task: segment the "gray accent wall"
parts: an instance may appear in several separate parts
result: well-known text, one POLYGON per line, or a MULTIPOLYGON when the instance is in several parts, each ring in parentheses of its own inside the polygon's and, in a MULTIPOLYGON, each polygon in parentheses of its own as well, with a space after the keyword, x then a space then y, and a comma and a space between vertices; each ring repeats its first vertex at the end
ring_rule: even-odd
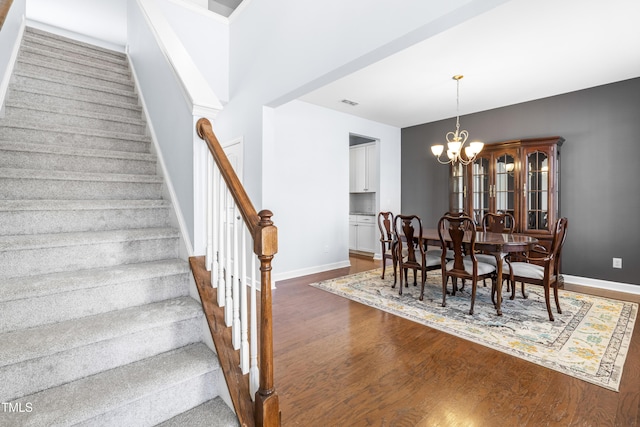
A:
MULTIPOLYGON (((515 139, 562 135, 565 139, 560 155, 560 214, 569 219, 567 239, 563 251, 562 270, 565 274, 617 282, 640 285, 640 78, 628 80, 460 117, 461 128, 469 131, 471 140, 477 139, 489 143, 515 139), (613 257, 623 259, 623 269, 612 269, 613 257)), ((455 128, 455 118, 402 129, 402 178, 401 209, 403 213, 414 213, 422 216, 425 227, 434 226, 439 218, 448 209, 449 167, 437 163, 430 151, 431 144, 444 141, 444 135, 455 128)))

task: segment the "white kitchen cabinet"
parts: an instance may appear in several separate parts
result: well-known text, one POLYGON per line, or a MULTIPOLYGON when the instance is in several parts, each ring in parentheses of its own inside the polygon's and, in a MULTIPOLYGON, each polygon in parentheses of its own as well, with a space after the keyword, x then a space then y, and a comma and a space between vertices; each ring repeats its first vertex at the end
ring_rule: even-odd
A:
POLYGON ((375 221, 375 217, 371 215, 349 215, 349 249, 364 252, 375 253, 379 240, 377 237, 375 221))
POLYGON ((357 235, 358 225, 354 222, 350 222, 349 225, 349 250, 357 250, 357 235))
POLYGON ((355 145, 350 148, 350 180, 349 184, 350 192, 355 193, 359 193, 376 192, 378 176, 376 143, 355 145))

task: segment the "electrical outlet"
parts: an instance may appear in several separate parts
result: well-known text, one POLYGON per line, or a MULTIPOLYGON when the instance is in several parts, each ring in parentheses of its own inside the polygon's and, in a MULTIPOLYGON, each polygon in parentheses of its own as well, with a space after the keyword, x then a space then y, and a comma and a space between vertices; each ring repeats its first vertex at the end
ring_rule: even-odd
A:
POLYGON ((613 258, 613 268, 622 269, 622 258, 613 258))

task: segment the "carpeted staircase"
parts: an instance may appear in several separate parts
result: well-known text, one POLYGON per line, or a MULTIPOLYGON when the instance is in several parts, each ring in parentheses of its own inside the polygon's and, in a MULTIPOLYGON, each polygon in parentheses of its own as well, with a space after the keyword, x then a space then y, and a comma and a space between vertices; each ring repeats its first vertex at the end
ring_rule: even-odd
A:
POLYGON ((218 396, 219 365, 215 354, 202 341, 202 308, 189 294, 189 264, 178 257, 180 234, 171 224, 171 204, 162 198, 163 179, 156 174, 156 157, 150 151, 151 143, 125 55, 27 28, 6 99, 5 117, 0 120, 0 403, 0 426, 99 425, 130 426, 157 425, 238 425, 234 414, 218 396))

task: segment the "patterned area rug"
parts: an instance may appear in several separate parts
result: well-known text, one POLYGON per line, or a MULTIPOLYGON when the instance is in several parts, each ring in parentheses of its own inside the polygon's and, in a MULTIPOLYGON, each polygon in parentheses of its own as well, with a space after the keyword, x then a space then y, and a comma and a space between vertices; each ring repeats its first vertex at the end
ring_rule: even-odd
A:
POLYGON ((388 270, 385 280, 380 279, 381 270, 377 269, 310 285, 315 287, 477 343, 612 390, 618 391, 620 381, 638 309, 637 304, 560 290, 560 301, 563 314, 556 314, 553 296, 551 301, 555 322, 549 321, 542 287, 526 286, 527 299, 522 298, 518 284, 515 300, 508 300, 509 293, 503 292, 502 317, 497 316, 491 300, 490 283, 485 288, 479 281, 473 317, 468 314, 470 306, 470 288, 468 284, 462 292, 447 296, 447 307, 442 307, 441 277, 438 272, 428 272, 424 300, 419 302, 420 285, 413 287, 412 282, 413 275, 409 274, 409 288, 403 288, 403 296, 398 295, 398 288, 392 289, 393 273, 388 270))

